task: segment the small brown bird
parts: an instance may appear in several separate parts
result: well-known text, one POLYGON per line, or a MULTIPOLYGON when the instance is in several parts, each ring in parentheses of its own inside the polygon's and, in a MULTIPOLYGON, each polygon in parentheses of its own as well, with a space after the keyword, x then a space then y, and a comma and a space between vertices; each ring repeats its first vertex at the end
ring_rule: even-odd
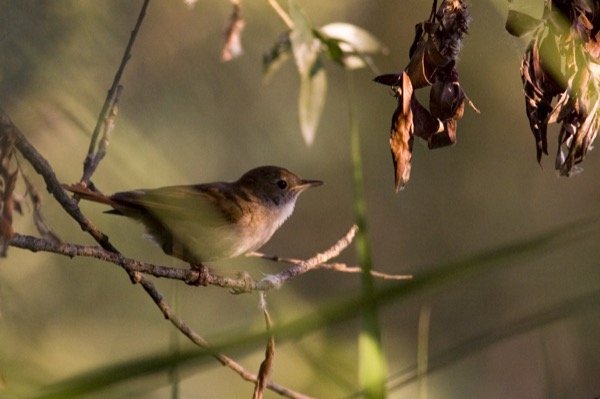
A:
POLYGON ((302 179, 285 168, 273 166, 263 166, 248 171, 236 182, 220 182, 192 185, 184 185, 120 192, 107 196, 78 185, 63 186, 68 190, 77 194, 80 198, 109 205, 114 208, 106 213, 121 215, 140 221, 145 227, 150 238, 158 244, 166 254, 179 258, 192 264, 199 264, 203 262, 236 257, 256 250, 265 244, 292 213, 299 194, 310 187, 322 185, 323 181, 302 179))

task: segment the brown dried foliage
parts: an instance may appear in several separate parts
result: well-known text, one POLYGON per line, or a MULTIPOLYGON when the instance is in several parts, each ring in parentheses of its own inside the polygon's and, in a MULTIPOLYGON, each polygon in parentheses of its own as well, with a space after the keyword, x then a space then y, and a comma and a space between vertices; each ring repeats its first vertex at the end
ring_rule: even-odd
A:
POLYGON ((27 205, 33 209, 32 215, 34 223, 41 236, 56 243, 61 241, 47 224, 44 219, 41 211, 42 199, 38 192, 34 186, 23 172, 16 157, 15 136, 7 126, 3 125, 0 129, 0 257, 6 257, 9 241, 15 233, 13 226, 13 216, 15 211, 20 214, 23 214, 23 207, 27 205), (24 195, 18 195, 14 192, 20 177, 27 190, 24 195))
POLYGON ((467 32, 470 19, 467 7, 463 0, 444 0, 437 9, 437 1, 433 2, 431 15, 429 19, 416 25, 413 43, 409 51, 410 60, 403 72, 396 74, 387 74, 376 77, 376 82, 391 86, 394 94, 398 99, 398 106, 393 115, 390 143, 395 170, 395 186, 398 191, 405 186, 410 177, 413 137, 417 136, 427 141, 430 149, 453 145, 456 141, 457 121, 463 117, 465 100, 477 111, 468 99, 460 85, 456 65, 456 61, 464 36, 467 32), (419 89, 429 87, 429 109, 425 108, 413 94, 413 90, 419 89))
POLYGON ((232 0, 232 11, 228 25, 225 34, 225 43, 221 53, 221 57, 222 61, 229 61, 242 55, 243 49, 241 42, 241 35, 246 23, 241 16, 241 11, 240 0, 232 0))
POLYGON ((599 111, 600 91, 600 1, 582 0, 567 1, 563 0, 546 0, 542 19, 537 19, 511 9, 506 24, 507 31, 516 37, 532 33, 532 38, 525 53, 521 67, 521 74, 525 95, 526 113, 535 139, 537 160, 541 162, 542 154, 548 154, 547 133, 549 123, 561 123, 555 166, 561 176, 568 176, 581 169, 575 165, 582 162, 593 143, 600 125, 599 111))
POLYGON ((5 256, 8 246, 8 242, 14 234, 12 226, 13 214, 14 210, 20 211, 20 205, 14 200, 14 191, 18 174, 18 170, 15 164, 14 157, 15 152, 14 145, 14 136, 3 132, 0 135, 0 256, 5 256))

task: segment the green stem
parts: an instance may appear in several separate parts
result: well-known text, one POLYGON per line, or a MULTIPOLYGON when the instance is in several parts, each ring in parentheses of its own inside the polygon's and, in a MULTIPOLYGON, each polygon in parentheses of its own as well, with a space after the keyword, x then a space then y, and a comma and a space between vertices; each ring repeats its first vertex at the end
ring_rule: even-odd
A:
MULTIPOLYGON (((355 245, 358 262, 362 269, 361 281, 364 296, 370 298, 374 296, 375 289, 373 277, 370 273, 372 266, 371 249, 368 234, 366 215, 366 203, 362 160, 360 150, 360 140, 358 124, 355 114, 354 87, 352 71, 347 72, 349 111, 349 120, 351 139, 351 157, 353 169, 354 203, 355 221, 359 228, 355 240, 355 245)), ((386 398, 385 385, 387 369, 384 353, 381 344, 381 336, 378 319, 378 307, 375 300, 362 310, 362 324, 358 342, 359 356, 359 381, 366 398, 374 399, 386 398)))

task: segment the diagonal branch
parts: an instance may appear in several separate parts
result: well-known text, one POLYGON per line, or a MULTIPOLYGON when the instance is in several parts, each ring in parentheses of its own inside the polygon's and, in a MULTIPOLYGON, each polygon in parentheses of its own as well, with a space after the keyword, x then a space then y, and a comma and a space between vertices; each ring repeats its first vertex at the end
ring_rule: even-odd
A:
POLYGON ((79 223, 82 230, 90 234, 102 247, 108 251, 118 253, 117 249, 110 243, 108 237, 95 227, 92 222, 83 215, 77 204, 62 188, 60 183, 46 159, 33 147, 18 128, 14 124, 7 114, 0 107, 0 133, 14 136, 15 142, 15 146, 24 157, 43 178, 47 189, 70 216, 79 223))
MULTIPOLYGON (((220 353, 214 351, 206 340, 189 327, 183 320, 176 315, 165 301, 163 297, 149 280, 143 278, 140 282, 146 291, 152 298, 156 304, 161 310, 166 318, 179 330, 198 346, 206 350, 210 355, 216 359, 223 365, 229 368, 238 374, 243 379, 250 382, 257 383, 258 379, 257 375, 248 371, 242 366, 229 357, 220 353)), ((310 397, 269 381, 266 385, 269 389, 285 397, 293 399, 312 399, 310 397)))
MULTIPOLYGON (((58 249, 70 248, 72 250, 89 251, 93 248, 107 256, 116 259, 126 259, 110 242, 107 236, 94 226, 90 220, 82 213, 78 205, 62 188, 53 170, 47 161, 28 141, 0 107, 0 135, 12 135, 15 139, 15 146, 24 157, 44 179, 47 189, 70 216, 79 223, 82 229, 88 233, 99 243, 101 247, 88 247, 57 243, 47 239, 41 239, 15 234, 9 244, 16 246, 20 240, 39 243, 40 247, 35 247, 31 250, 43 250, 60 253, 58 249)), ((221 363, 235 372, 247 381, 256 382, 258 376, 245 370, 241 365, 225 355, 212 351, 209 343, 187 325, 184 321, 175 314, 151 281, 129 263, 123 261, 115 262, 126 271, 134 283, 139 283, 153 300, 165 317, 188 338, 197 345, 205 349, 221 363)), ((267 387, 283 396, 294 399, 309 399, 309 397, 277 384, 268 382, 267 387)), ((78 254, 65 252, 64 255, 73 256, 78 254)))

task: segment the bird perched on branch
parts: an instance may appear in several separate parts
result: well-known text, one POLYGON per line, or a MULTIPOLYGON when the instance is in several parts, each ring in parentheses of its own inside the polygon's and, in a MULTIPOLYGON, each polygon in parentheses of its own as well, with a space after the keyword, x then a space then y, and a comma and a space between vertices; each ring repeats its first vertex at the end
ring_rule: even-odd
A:
POLYGON ((106 213, 126 216, 142 223, 146 228, 149 237, 159 245, 165 253, 197 266, 203 262, 236 257, 256 250, 265 244, 292 213, 299 194, 308 188, 322 185, 323 181, 302 179, 285 168, 273 166, 262 166, 249 171, 236 181, 174 186, 120 192, 107 196, 79 184, 62 186, 83 199, 105 204, 113 208, 106 213))

